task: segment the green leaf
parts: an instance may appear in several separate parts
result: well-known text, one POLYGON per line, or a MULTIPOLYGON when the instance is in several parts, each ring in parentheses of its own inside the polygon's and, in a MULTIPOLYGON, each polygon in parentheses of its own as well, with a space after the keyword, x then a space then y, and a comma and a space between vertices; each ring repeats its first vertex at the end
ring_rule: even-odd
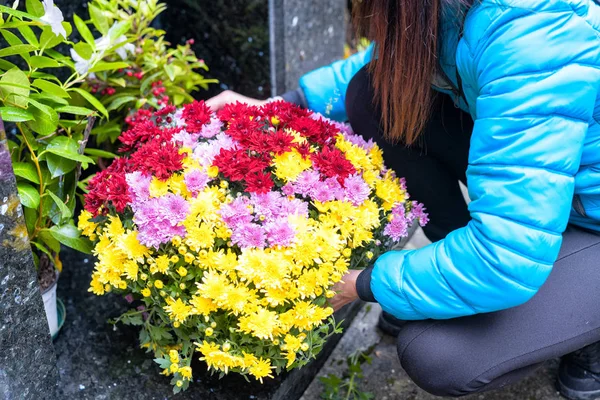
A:
POLYGON ((44 15, 45 12, 42 3, 38 0, 26 0, 26 11, 36 17, 40 17, 44 15))
POLYGON ((46 157, 46 162, 52 178, 55 178, 66 174, 75 169, 77 163, 74 161, 52 154, 48 154, 46 157))
POLYGON ((0 49, 0 57, 5 57, 13 55, 18 55, 27 54, 30 52, 35 51, 38 47, 27 44, 19 44, 21 45, 17 45, 0 49))
POLYGON ((52 199, 58 207, 61 212, 62 217, 62 221, 66 219, 71 218, 72 214, 70 210, 60 198, 50 191, 46 191, 46 192, 52 199))
POLYGON ((120 21, 111 27, 110 32, 110 36, 111 42, 113 42, 120 37, 124 35, 130 30, 131 26, 129 22, 125 21, 120 21))
POLYGON ((24 162, 17 162, 13 164, 14 174, 19 177, 26 179, 34 183, 38 184, 40 183, 36 168, 31 164, 24 162))
MULTIPOLYGON (((57 106, 58 105, 69 105, 69 102, 63 98, 47 93, 35 93, 30 96, 29 100, 31 104, 31 100, 38 102, 38 100, 44 102, 44 104, 48 105, 48 103, 56 103, 57 106)), ((55 104, 52 104, 53 107, 55 104)))
POLYGON ((54 68, 61 67, 61 65, 55 60, 51 58, 42 56, 32 56, 30 59, 30 65, 35 68, 54 68))
POLYGON ((55 132, 58 126, 58 114, 54 109, 37 102, 29 101, 33 105, 30 109, 35 119, 32 121, 27 122, 28 126, 35 132, 44 136, 49 135, 55 132))
POLYGON ((39 42, 36 35, 30 27, 26 25, 19 27, 18 30, 28 43, 34 46, 39 47, 39 42))
POLYGON ((27 98, 30 92, 30 85, 28 77, 24 72, 17 68, 14 68, 6 72, 5 72, 0 80, 0 95, 5 103, 9 103, 25 108, 27 105, 27 98))
POLYGON ((94 51, 90 45, 86 43, 82 42, 77 42, 73 47, 77 54, 83 58, 83 59, 88 60, 92 57, 94 51))
POLYGON ((35 229, 36 223, 37 223, 38 213, 36 209, 29 208, 25 207, 23 210, 25 222, 27 227, 28 233, 31 235, 35 229))
POLYGON ((137 98, 133 96, 123 96, 118 98, 111 102, 107 109, 109 111, 115 110, 125 104, 136 100, 137 98))
POLYGON ((3 59, 0 59, 0 70, 8 71, 9 70, 13 68, 17 68, 16 65, 10 62, 3 59))
POLYGON ((34 187, 29 184, 25 183, 18 183, 17 186, 19 196, 21 200, 22 205, 26 207, 32 208, 34 209, 38 207, 40 202, 40 196, 38 191, 34 187))
POLYGON ((45 92, 64 98, 70 98, 70 95, 60 86, 51 82, 41 79, 37 79, 32 82, 32 85, 40 89, 45 92))
POLYGON ((90 17, 94 26, 95 26, 98 31, 104 35, 108 33, 109 29, 109 23, 107 18, 99 8, 92 4, 88 4, 90 17))
POLYGON ((101 61, 96 64, 96 65, 91 68, 90 68, 89 72, 95 72, 108 71, 106 70, 113 71, 117 71, 117 70, 129 67, 130 64, 125 62, 105 62, 101 61))
POLYGON ((56 239, 54 238, 50 232, 43 230, 39 232, 38 236, 46 246, 47 246, 53 251, 57 253, 60 252, 60 242, 56 239))
POLYGON ((90 93, 80 88, 71 88, 70 91, 73 91, 79 94, 93 106, 108 119, 108 112, 98 99, 97 99, 90 93))
POLYGON ((28 19, 33 20, 38 22, 42 22, 40 20, 32 15, 16 10, 12 9, 12 8, 1 5, 0 6, 0 12, 2 12, 18 17, 22 19, 28 19))
POLYGON ((84 152, 89 155, 95 157, 100 157, 110 159, 115 158, 118 156, 116 154, 106 151, 98 149, 88 148, 86 148, 84 152))
POLYGON ((167 74, 170 80, 173 81, 175 80, 176 71, 174 66, 170 64, 165 64, 164 66, 164 70, 167 74))
POLYGON ((46 254, 51 260, 53 257, 53 256, 49 250, 43 245, 37 242, 33 241, 31 241, 31 245, 32 244, 39 250, 46 254))
POLYGON ((76 161, 88 163, 95 163, 92 159, 86 156, 82 155, 78 153, 79 147, 78 143, 73 139, 67 137, 61 136, 53 138, 51 142, 47 146, 45 151, 71 160, 76 161))
POLYGON ((0 107, 0 115, 4 121, 13 122, 20 122, 29 121, 33 119, 33 115, 29 111, 15 107, 0 107))
POLYGON ((88 116, 96 113, 97 112, 87 108, 74 106, 64 106, 56 108, 56 111, 60 113, 67 113, 75 115, 88 116))
POLYGON ((94 50, 95 46, 94 38, 86 23, 78 16, 74 13, 73 17, 75 25, 81 36, 94 50))
MULTIPOLYGON (((40 39, 40 47, 46 49, 50 49, 56 46, 61 43, 65 42, 65 39, 60 35, 55 35, 52 31, 50 26, 46 25, 42 27, 42 33, 40 39)), ((67 33, 67 38, 71 34, 72 30, 72 26, 67 22, 63 22, 62 24, 65 29, 67 33)))
POLYGON ((23 43, 16 35, 9 31, 4 29, 0 29, 0 32, 4 38, 8 43, 11 46, 23 45, 23 43))
POLYGON ((23 138, 19 137, 19 138, 22 142, 26 140, 34 151, 35 151, 39 148, 39 144, 35 139, 31 132, 27 126, 22 124, 18 124, 19 129, 23 137, 23 138))
POLYGON ((91 242, 84 238, 80 237, 80 232, 74 225, 70 225, 55 226, 51 227, 49 231, 53 237, 61 243, 66 246, 87 254, 91 253, 93 247, 91 242))

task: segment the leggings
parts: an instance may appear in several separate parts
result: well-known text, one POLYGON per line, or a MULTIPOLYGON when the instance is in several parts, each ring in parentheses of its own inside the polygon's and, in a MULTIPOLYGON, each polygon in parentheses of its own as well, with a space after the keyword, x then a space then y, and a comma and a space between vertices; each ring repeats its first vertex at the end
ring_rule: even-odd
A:
MULTIPOLYGON (((562 356, 600 340, 600 235, 570 225, 563 236, 563 243, 560 254, 548 279, 535 296, 525 304, 502 311, 446 320, 411 321, 405 324, 398 338, 398 354, 403 368, 417 385, 435 395, 456 397, 498 388, 516 382, 537 368, 545 361, 562 356)), ((346 96, 346 106, 350 122, 356 133, 376 141, 383 150, 386 165, 407 180, 408 191, 414 199, 424 203, 430 215, 431 222, 424 230, 430 241, 440 240, 453 230, 466 225, 470 218, 467 207, 460 190, 458 181, 466 182, 465 174, 468 162, 469 143, 473 124, 470 116, 455 108, 451 98, 445 95, 437 95, 430 120, 419 142, 410 147, 401 144, 393 145, 385 141, 380 126, 380 111, 372 104, 373 92, 367 70, 363 68, 351 81, 346 96)))

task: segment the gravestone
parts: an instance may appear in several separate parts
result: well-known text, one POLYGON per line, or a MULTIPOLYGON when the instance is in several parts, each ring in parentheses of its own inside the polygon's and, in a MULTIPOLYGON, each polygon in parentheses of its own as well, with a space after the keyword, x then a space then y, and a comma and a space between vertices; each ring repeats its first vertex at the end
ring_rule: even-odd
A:
POLYGON ((4 128, 0 120, 0 399, 53 399, 57 381, 56 368, 56 361, 36 274, 21 205, 18 195, 4 128))
POLYGON ((306 73, 315 69, 331 63, 343 57, 346 32, 347 1, 343 0, 269 0, 270 52, 271 58, 270 62, 271 70, 272 94, 278 95, 297 88, 299 78, 306 73))

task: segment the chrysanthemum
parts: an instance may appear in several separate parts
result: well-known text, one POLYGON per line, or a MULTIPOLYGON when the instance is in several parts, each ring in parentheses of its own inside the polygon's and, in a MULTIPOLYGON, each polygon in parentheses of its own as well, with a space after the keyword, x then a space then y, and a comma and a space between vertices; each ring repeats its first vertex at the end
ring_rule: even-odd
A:
POLYGON ((260 339, 273 339, 273 335, 278 326, 278 315, 276 312, 270 311, 264 308, 259 308, 256 313, 246 316, 240 317, 238 326, 241 332, 252 334, 251 335, 260 339))
POLYGON ((175 301, 173 298, 169 298, 166 300, 168 305, 162 308, 168 313, 170 318, 178 322, 183 323, 188 317, 192 312, 192 307, 184 302, 179 298, 175 301))

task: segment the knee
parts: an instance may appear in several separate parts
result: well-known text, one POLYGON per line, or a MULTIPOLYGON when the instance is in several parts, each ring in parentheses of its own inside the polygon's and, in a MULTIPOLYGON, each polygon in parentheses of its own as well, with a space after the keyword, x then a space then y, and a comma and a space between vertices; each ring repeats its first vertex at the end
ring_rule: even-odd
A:
POLYGON ((415 329, 411 326, 407 326, 400 334, 398 338, 398 353, 402 366, 414 383, 424 390, 434 395, 450 397, 458 397, 477 391, 469 387, 474 377, 472 365, 473 360, 468 358, 460 343, 454 343, 440 332, 433 329, 415 329))

